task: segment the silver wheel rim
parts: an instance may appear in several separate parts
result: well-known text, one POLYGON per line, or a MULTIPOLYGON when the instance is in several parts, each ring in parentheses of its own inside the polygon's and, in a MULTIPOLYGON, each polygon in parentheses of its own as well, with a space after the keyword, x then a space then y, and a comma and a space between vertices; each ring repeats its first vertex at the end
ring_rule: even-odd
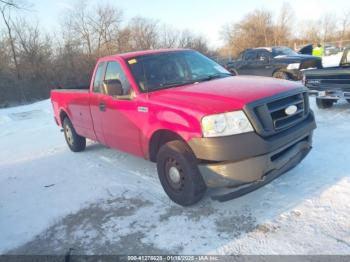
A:
POLYGON ((173 183, 178 184, 180 182, 181 178, 180 172, 176 167, 172 166, 171 168, 170 166, 169 173, 169 177, 173 183))
POLYGON ((65 129, 66 137, 69 144, 72 144, 73 139, 73 135, 71 130, 69 126, 67 125, 65 129))

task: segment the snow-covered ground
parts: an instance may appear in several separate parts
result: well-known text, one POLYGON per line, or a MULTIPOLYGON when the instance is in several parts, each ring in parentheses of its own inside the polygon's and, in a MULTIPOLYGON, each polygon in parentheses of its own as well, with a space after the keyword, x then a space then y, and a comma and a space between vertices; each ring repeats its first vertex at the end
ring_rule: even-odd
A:
POLYGON ((223 254, 350 254, 350 104, 343 102, 328 110, 318 110, 311 99, 316 114, 318 127, 314 135, 314 149, 300 165, 264 187, 243 197, 223 203, 216 202, 207 197, 194 207, 182 208, 172 203, 164 193, 158 181, 155 165, 144 160, 90 142, 87 150, 81 153, 73 153, 68 150, 62 134, 54 123, 49 100, 30 105, 0 110, 0 253, 27 254, 61 254, 73 247, 76 254, 134 254, 138 253, 223 254))

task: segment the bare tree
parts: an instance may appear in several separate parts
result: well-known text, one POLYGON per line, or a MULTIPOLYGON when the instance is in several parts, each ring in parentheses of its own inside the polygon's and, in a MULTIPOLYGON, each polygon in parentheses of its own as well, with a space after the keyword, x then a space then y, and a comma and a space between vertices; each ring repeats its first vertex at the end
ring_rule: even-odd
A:
POLYGON ((288 43, 289 39, 291 38, 291 34, 294 18, 294 13, 293 9, 290 4, 285 2, 282 6, 274 28, 274 44, 277 45, 282 45, 288 43))
POLYGON ((183 30, 181 33, 178 46, 182 48, 188 48, 196 50, 205 54, 208 54, 209 52, 209 48, 207 44, 208 41, 202 36, 201 35, 197 35, 188 30, 183 30))
POLYGON ((20 73, 18 69, 18 62, 15 46, 13 32, 12 33, 11 9, 14 8, 12 7, 17 8, 15 4, 8 2, 2 1, 0 2, 4 4, 1 6, 0 7, 0 11, 1 15, 6 27, 9 40, 11 47, 12 54, 15 65, 16 70, 18 79, 21 79, 20 73))
MULTIPOLYGON (((0 4, 0 12, 6 28, 9 41, 11 47, 11 51, 13 60, 15 67, 17 77, 17 81, 22 79, 18 64, 18 60, 16 51, 14 35, 13 34, 13 28, 12 22, 11 15, 14 9, 20 9, 24 8, 24 6, 22 2, 18 1, 9 0, 7 1, 1 1, 0 4)), ((26 97, 22 89, 21 90, 21 94, 23 101, 27 101, 26 97)))
POLYGON ((158 39, 158 21, 138 16, 131 19, 128 26, 130 31, 132 44, 131 44, 134 50, 151 49, 156 48, 158 39))
POLYGON ((89 18, 90 23, 96 35, 94 38, 97 39, 97 51, 100 55, 104 55, 111 54, 117 51, 119 47, 117 45, 117 40, 119 33, 121 29, 122 15, 122 11, 116 8, 109 5, 105 5, 103 6, 98 6, 95 13, 90 15, 89 18))
POLYGON ((322 41, 322 42, 331 41, 333 40, 335 36, 335 32, 337 27, 337 18, 335 14, 331 13, 326 13, 328 14, 323 15, 320 20, 319 23, 321 25, 322 41))
POLYGON ((274 27, 272 19, 272 12, 265 10, 255 10, 252 12, 247 14, 242 20, 237 23, 229 24, 225 26, 223 32, 222 30, 222 35, 227 45, 234 55, 236 54, 244 49, 251 47, 266 46, 270 45, 274 43, 273 32, 274 27))
POLYGON ((343 45, 343 41, 345 40, 345 38, 350 31, 349 29, 350 25, 350 10, 346 10, 343 14, 343 15, 340 20, 340 47, 344 46, 343 45))
POLYGON ((86 49, 89 55, 92 55, 93 50, 92 43, 93 41, 92 36, 94 29, 90 23, 90 19, 88 14, 86 1, 80 1, 73 10, 70 10, 65 14, 62 28, 66 31, 64 32, 67 39, 75 39, 76 41, 81 43, 82 47, 86 49))
POLYGON ((171 26, 164 24, 159 28, 159 32, 158 36, 159 36, 158 42, 159 40, 158 47, 163 48, 173 48, 177 46, 178 44, 180 31, 175 28, 171 26))

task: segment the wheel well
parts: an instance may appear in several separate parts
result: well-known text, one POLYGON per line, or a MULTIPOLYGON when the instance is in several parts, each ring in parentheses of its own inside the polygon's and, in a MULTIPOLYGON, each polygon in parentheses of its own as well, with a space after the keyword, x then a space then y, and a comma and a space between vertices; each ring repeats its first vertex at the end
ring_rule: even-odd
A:
POLYGON ((152 162, 156 162, 156 160, 157 154, 161 146, 171 141, 178 140, 185 141, 179 135, 171 131, 167 130, 158 130, 152 135, 149 146, 149 158, 152 162))
POLYGON ((232 67, 233 68, 228 69, 228 71, 235 74, 235 76, 238 76, 239 75, 237 70, 236 69, 232 67))
POLYGON ((63 125, 63 121, 66 117, 69 118, 67 113, 66 112, 62 110, 59 115, 60 119, 61 125, 63 125))
POLYGON ((285 68, 277 68, 273 71, 272 76, 276 73, 278 72, 282 72, 287 73, 285 68))

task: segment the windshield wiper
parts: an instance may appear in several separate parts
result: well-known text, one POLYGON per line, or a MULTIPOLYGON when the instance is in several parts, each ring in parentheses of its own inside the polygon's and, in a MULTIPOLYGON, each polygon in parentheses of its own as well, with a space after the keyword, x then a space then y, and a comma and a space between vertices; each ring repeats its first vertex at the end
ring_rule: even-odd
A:
POLYGON ((151 89, 156 90, 168 88, 184 85, 187 85, 205 81, 210 81, 210 80, 219 78, 224 77, 232 76, 232 74, 228 73, 218 73, 214 74, 208 75, 202 78, 189 80, 177 81, 168 82, 160 84, 159 87, 153 88, 151 89))
POLYGON ((168 82, 161 84, 160 85, 158 88, 154 88, 156 89, 160 89, 174 87, 182 85, 187 85, 192 84, 198 81, 194 80, 184 80, 182 81, 178 81, 168 82))
POLYGON ((232 74, 228 73, 214 73, 216 74, 212 74, 206 75, 206 76, 202 78, 196 79, 196 82, 208 81, 219 78, 232 76, 232 74))

